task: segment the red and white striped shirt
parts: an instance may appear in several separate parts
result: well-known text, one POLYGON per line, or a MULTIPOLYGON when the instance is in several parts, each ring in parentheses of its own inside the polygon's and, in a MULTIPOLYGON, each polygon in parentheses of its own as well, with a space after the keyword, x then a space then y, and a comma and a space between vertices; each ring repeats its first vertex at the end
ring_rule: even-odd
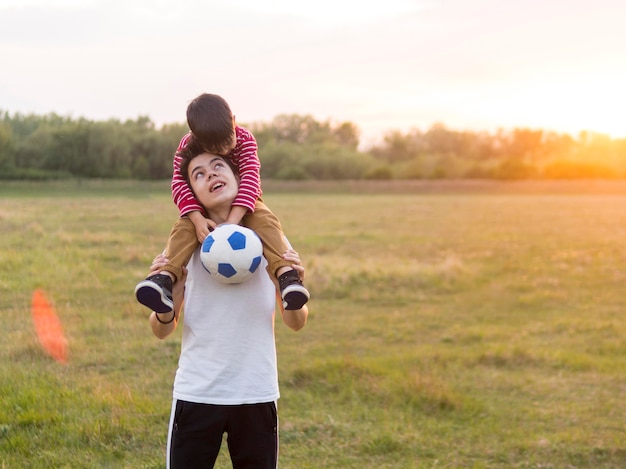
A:
MULTIPOLYGON (((262 195, 260 179, 260 161, 258 157, 258 149, 256 141, 251 132, 240 126, 235 127, 237 142, 232 152, 228 155, 239 169, 240 177, 240 185, 238 194, 232 205, 243 206, 253 213, 257 199, 262 195)), ((196 198, 180 172, 182 157, 176 154, 173 161, 173 175, 171 185, 173 201, 179 209, 181 217, 193 211, 205 212, 203 208, 196 198)), ((188 133, 181 140, 177 149, 177 153, 184 147, 192 133, 188 133)))

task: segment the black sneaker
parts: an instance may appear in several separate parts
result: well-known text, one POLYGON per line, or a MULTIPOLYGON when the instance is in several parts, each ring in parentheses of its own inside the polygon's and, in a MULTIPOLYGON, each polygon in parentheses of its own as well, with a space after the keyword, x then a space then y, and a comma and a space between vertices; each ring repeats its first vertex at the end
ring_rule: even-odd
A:
POLYGON ((283 302, 283 307, 287 310, 296 310, 302 308, 307 303, 310 298, 309 292, 303 285, 296 270, 289 270, 278 277, 279 285, 283 302))
POLYGON ((155 274, 138 283, 135 289, 136 298, 141 303, 157 313, 165 313, 173 311, 172 289, 173 285, 172 280, 168 275, 162 274, 155 274))

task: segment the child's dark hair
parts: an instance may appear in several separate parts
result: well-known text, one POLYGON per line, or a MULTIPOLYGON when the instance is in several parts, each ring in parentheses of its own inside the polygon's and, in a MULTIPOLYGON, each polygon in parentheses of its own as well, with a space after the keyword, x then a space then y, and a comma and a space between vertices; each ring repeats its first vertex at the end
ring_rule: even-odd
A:
MULTIPOLYGON (((203 153, 208 153, 200 144, 193 134, 192 134, 187 141, 182 149, 177 152, 177 156, 181 156, 182 160, 180 166, 180 173, 191 189, 188 172, 190 162, 197 156, 203 153)), ((239 176, 239 170, 230 157, 221 157, 231 168, 236 176, 239 176)))
POLYGON ((218 153, 224 145, 232 139, 233 131, 233 117, 232 112, 227 102, 220 96, 213 94, 204 93, 195 98, 187 107, 187 123, 192 133, 201 144, 204 149, 210 152, 218 153))

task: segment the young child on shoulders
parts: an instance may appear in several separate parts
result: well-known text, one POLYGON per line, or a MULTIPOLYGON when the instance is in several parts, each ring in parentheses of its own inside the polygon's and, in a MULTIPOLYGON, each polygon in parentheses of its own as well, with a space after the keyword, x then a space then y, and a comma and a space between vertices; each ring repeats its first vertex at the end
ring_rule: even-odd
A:
POLYGON ((159 273, 148 277, 136 285, 135 292, 138 301, 157 313, 169 312, 173 309, 172 292, 173 285, 182 275, 182 270, 198 246, 216 226, 215 222, 209 219, 180 172, 181 158, 180 153, 192 145, 196 145, 205 151, 216 155, 229 157, 239 170, 240 187, 226 223, 241 224, 255 231, 262 241, 270 272, 278 281, 281 296, 285 309, 299 310, 310 298, 309 293, 302 283, 297 272, 291 267, 291 263, 283 259, 282 255, 288 248, 279 220, 261 199, 260 164, 256 140, 250 131, 237 125, 228 103, 218 95, 204 93, 194 99, 187 108, 187 121, 190 131, 180 142, 173 160, 172 197, 180 212, 180 217, 173 226, 164 254, 170 261, 159 273))

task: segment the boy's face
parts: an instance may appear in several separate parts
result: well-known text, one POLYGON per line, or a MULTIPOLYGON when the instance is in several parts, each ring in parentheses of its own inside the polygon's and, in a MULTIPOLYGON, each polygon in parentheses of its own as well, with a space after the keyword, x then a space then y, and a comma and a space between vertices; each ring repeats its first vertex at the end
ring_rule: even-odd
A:
POLYGON ((224 157, 209 153, 202 153, 191 160, 188 167, 189 182, 196 196, 201 204, 209 211, 217 209, 221 207, 230 207, 238 193, 239 185, 238 179, 229 165, 224 161, 224 157))

